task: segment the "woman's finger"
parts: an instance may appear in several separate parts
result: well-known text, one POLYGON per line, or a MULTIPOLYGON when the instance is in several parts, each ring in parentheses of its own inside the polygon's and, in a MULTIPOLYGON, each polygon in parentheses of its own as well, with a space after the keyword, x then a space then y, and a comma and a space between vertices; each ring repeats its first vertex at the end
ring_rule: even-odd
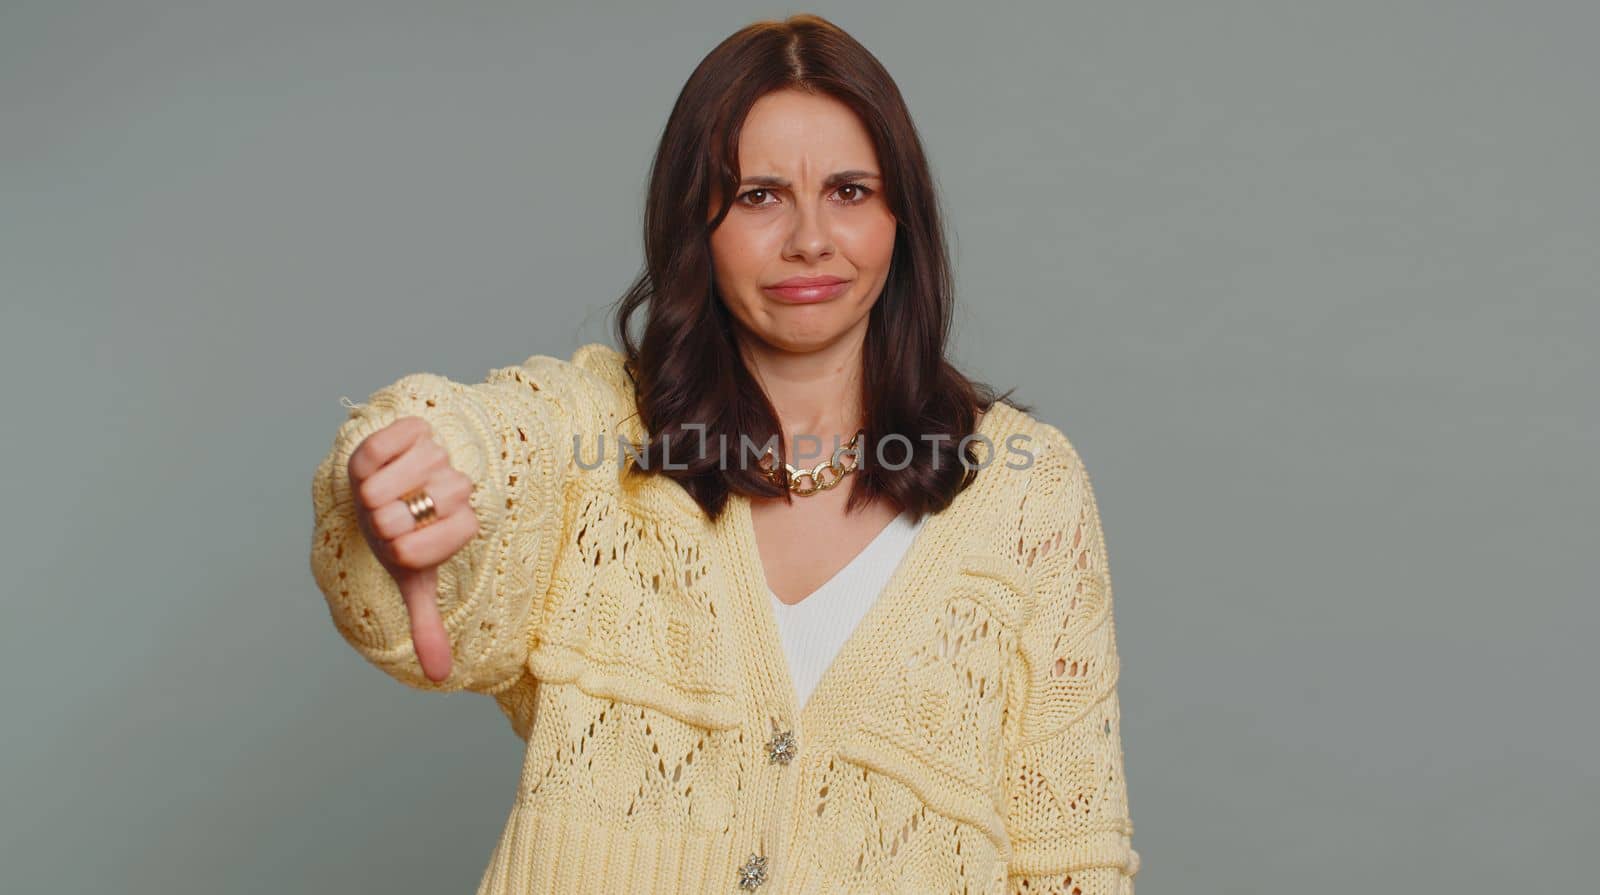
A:
MULTIPOLYGON (((471 479, 447 467, 431 474, 423 488, 433 501, 437 517, 445 517, 470 508, 469 499, 473 489, 471 479)), ((396 498, 370 512, 370 519, 376 534, 383 539, 390 540, 419 529, 418 525, 406 502, 396 498)))
POLYGON ((448 677, 452 665, 451 645, 437 606, 437 572, 435 567, 419 571, 401 573, 396 579, 410 616, 412 641, 420 665, 429 679, 438 682, 448 677))
POLYGON ((370 435, 359 444, 348 461, 348 472, 353 487, 357 487, 409 448, 420 438, 431 435, 432 427, 422 417, 406 416, 398 419, 370 435))
POLYGON ((450 469, 448 452, 427 433, 416 438, 411 445, 357 485, 358 492, 357 499, 370 511, 375 511, 390 502, 401 498, 420 483, 428 481, 438 469, 450 469))
POLYGON ((404 570, 416 571, 441 565, 479 533, 476 515, 469 506, 457 511, 441 517, 432 523, 401 535, 387 542, 392 561, 404 570))

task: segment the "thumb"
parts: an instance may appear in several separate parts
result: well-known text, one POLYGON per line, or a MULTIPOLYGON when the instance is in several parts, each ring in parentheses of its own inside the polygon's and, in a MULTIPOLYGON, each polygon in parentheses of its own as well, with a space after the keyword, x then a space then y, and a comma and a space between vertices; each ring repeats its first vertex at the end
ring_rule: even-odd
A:
POLYGON ((412 640, 417 657, 426 676, 436 683, 448 677, 452 665, 451 645, 437 607, 437 569, 433 568, 417 571, 405 571, 396 580, 410 616, 412 640))

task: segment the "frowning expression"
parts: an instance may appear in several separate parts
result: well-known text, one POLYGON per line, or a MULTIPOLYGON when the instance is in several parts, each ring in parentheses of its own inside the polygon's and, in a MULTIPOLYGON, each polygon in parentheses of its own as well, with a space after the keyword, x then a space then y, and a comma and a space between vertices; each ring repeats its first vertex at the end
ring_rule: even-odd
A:
POLYGON ((765 95, 752 106, 741 131, 738 148, 741 182, 731 209, 710 237, 717 290, 742 329, 777 350, 811 351, 863 330, 886 281, 895 243, 896 222, 884 197, 884 180, 870 136, 851 108, 833 97, 786 89, 765 95))

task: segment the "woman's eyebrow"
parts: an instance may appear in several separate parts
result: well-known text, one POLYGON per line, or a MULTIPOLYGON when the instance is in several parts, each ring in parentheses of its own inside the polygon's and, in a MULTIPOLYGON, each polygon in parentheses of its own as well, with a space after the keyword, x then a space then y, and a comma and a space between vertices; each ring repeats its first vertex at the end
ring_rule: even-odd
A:
MULTIPOLYGON (((870 179, 881 179, 879 174, 859 169, 837 172, 828 176, 824 182, 824 188, 831 188, 852 181, 870 179)), ((741 185, 751 185, 765 187, 787 188, 791 186, 790 182, 783 178, 772 175, 752 175, 742 179, 741 185)))

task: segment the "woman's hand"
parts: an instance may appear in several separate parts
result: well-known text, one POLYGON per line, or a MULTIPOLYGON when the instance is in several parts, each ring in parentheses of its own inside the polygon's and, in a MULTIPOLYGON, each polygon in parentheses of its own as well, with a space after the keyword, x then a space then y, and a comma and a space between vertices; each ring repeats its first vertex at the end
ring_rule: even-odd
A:
POLYGON ((475 483, 450 465, 447 451, 434 439, 432 427, 421 417, 408 415, 371 434, 359 444, 350 457, 348 470, 360 528, 373 552, 397 584, 408 610, 415 653, 426 676, 437 683, 450 674, 452 658, 450 642, 437 608, 437 568, 478 535, 478 519, 468 501, 475 483), (419 529, 403 497, 420 487, 435 503, 436 518, 419 529))

